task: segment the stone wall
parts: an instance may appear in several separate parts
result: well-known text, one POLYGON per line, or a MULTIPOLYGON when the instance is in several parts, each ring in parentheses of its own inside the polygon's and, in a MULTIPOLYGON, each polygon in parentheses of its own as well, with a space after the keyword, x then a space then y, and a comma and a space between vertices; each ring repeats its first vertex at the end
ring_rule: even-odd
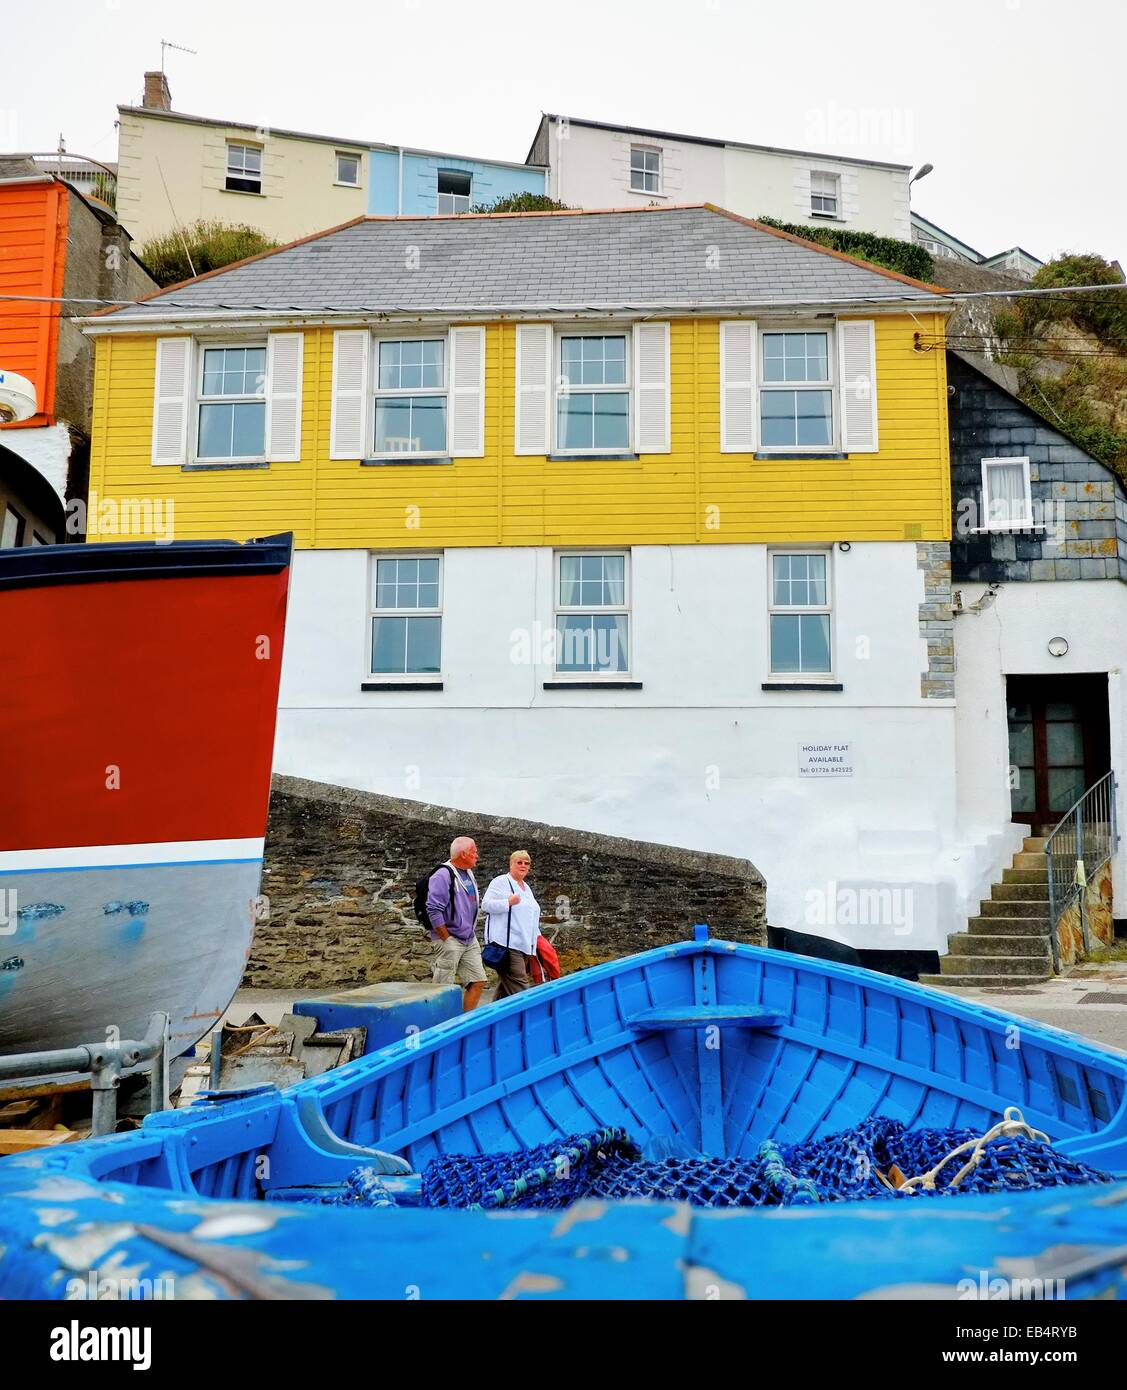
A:
POLYGON ((919 609, 919 632, 927 643, 928 669, 921 677, 921 693, 924 699, 954 699, 954 624, 952 602, 950 545, 945 542, 917 542, 917 568, 923 571, 925 582, 924 600, 919 609))
POLYGON ((511 850, 526 847, 534 860, 531 881, 543 911, 546 932, 559 923, 555 941, 565 971, 691 936, 693 923, 707 922, 717 936, 765 945, 764 881, 749 861, 511 819, 464 812, 282 776, 274 778, 267 842, 262 907, 244 983, 255 988, 328 988, 395 979, 427 979, 430 944, 411 911, 415 879, 447 857, 449 842, 457 834, 472 834, 482 852, 476 875, 482 890, 493 875, 506 870, 511 850))
MULTIPOLYGON (((1115 945, 1115 931, 1112 894, 1112 871, 1110 863, 1104 865, 1086 887, 1085 909, 1088 923, 1090 949, 1094 950, 1115 945)), ((1085 959, 1080 904, 1077 900, 1058 919, 1057 932, 1061 964, 1066 967, 1085 959)))

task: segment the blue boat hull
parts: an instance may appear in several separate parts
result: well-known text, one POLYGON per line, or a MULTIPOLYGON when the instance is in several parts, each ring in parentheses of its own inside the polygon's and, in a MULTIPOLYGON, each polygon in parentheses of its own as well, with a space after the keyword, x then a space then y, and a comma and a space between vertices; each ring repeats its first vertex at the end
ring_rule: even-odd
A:
POLYGON ((567 1213, 502 1215, 431 1211, 317 1211, 261 1198, 281 1189, 341 1183, 356 1168, 394 1153, 417 1173, 436 1156, 519 1150, 604 1126, 623 1126, 639 1143, 719 1156, 752 1157, 766 1138, 786 1144, 826 1136, 879 1114, 915 1129, 961 1127, 984 1133, 1013 1104, 1063 1153, 1110 1172, 1127 1171, 1127 1059, 1055 1030, 870 972, 741 945, 698 939, 588 970, 429 1030, 291 1090, 227 1098, 149 1119, 139 1132, 0 1163, 0 1289, 62 1290, 89 1246, 68 1236, 90 1220, 129 1222, 119 1247, 98 1257, 154 1269, 179 1252, 185 1280, 218 1278, 229 1294, 247 1293, 205 1261, 236 1256, 245 1271, 292 1260, 293 1296, 404 1296, 407 1283, 435 1298, 449 1268, 475 1268, 473 1293, 608 1297, 621 1281, 622 1297, 907 1295, 909 1283, 959 1297, 960 1278, 1056 1278, 1061 1259, 1044 1252, 1071 1246, 1067 1296, 1119 1293, 1127 1238, 1127 1184, 1008 1195, 718 1212, 645 1204, 586 1204, 567 1213), (582 1263, 567 1232, 594 1222, 586 1243, 627 1251, 629 1271, 582 1263), (720 1295, 704 1291, 711 1270, 720 1295))

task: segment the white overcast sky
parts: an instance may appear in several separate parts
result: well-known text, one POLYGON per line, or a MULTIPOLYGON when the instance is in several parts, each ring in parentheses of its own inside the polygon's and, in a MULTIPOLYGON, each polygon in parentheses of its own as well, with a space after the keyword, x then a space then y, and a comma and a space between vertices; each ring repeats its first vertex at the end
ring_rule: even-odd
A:
POLYGON ((1044 259, 1062 250, 1094 250, 1127 263, 1127 189, 1122 154, 1127 6, 1120 0, 653 0, 301 0, 191 0, 45 0, 19 5, 5 4, 3 76, 0 80, 0 149, 53 150, 61 132, 71 150, 107 160, 116 157, 116 104, 139 102, 144 69, 159 67, 162 37, 194 49, 196 56, 169 51, 166 68, 175 108, 189 114, 523 161, 542 110, 633 125, 936 167, 914 190, 914 208, 988 255, 1017 243, 1044 259))

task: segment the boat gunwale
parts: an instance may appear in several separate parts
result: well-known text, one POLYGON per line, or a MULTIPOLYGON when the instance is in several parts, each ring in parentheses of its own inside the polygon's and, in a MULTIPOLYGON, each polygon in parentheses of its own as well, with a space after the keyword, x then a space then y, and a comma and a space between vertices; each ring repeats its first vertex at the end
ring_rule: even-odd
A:
POLYGON ((244 576, 281 573, 292 565, 294 533, 287 532, 241 542, 232 540, 130 541, 90 545, 73 543, 0 549, 0 593, 35 588, 107 582, 209 578, 232 572, 244 576))
POLYGON ((808 968, 815 974, 852 983, 940 1011, 953 1018, 971 1018, 989 1032, 1003 1036, 1016 1024, 1033 1039, 1064 1045, 1058 1049, 1122 1079, 1127 1103, 1127 1053, 1095 1044, 1052 1025, 1026 1019, 977 1002, 950 998, 933 988, 858 967, 739 942, 713 939, 673 943, 587 968, 542 986, 440 1023, 321 1076, 294 1083, 284 1094, 331 1097, 334 1104, 399 1067, 402 1057, 422 1058, 464 1035, 479 1031, 497 1020, 492 1010, 499 1002, 510 1016, 544 1008, 548 1001, 545 990, 555 999, 670 957, 723 953, 791 968, 797 973, 808 968))

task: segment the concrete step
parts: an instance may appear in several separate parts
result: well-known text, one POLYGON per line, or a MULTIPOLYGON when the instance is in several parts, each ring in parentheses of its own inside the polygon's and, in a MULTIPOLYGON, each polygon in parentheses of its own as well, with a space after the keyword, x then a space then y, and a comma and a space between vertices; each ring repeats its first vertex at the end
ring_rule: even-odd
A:
POLYGON ((1019 868, 1003 869, 1003 884, 1038 885, 1047 885, 1048 879, 1048 873, 1047 868, 1019 868))
POLYGON ((1043 854, 1047 841, 1047 836, 1026 836, 1023 842, 1023 852, 1043 854))
POLYGON ((1045 902, 1047 911, 1048 893, 1047 880, 1033 883, 1017 882, 1006 882, 993 885, 991 892, 991 900, 1009 902, 1021 900, 1045 902))
POLYGON ((959 958, 985 956, 997 956, 1051 959, 1048 936, 1008 934, 989 935, 981 934, 956 934, 948 939, 949 958, 955 957, 959 958))
POLYGON ((1043 852, 1028 852, 1022 851, 1013 856, 1012 867, 1016 869, 1032 869, 1047 870, 1047 858, 1043 852))
POLYGON ((977 916, 968 920, 968 934, 977 937, 997 935, 1036 936, 1048 939, 1048 918, 1019 917, 977 916))
POLYGON ((1023 918, 1048 921, 1048 897, 1006 897, 988 899, 981 902, 978 915, 988 917, 1015 918, 1023 918))
POLYGON ((917 980, 920 984, 950 988, 982 988, 1014 989, 1042 983, 1049 975, 1045 973, 1021 975, 1011 974, 994 976, 966 974, 920 975, 917 980))
POLYGON ((940 959, 941 974, 974 975, 978 974, 1002 976, 1017 974, 1035 974, 1042 971, 1046 974, 1051 972, 1051 958, 1046 944, 1045 954, 1015 956, 1003 955, 985 955, 945 956, 940 959))

